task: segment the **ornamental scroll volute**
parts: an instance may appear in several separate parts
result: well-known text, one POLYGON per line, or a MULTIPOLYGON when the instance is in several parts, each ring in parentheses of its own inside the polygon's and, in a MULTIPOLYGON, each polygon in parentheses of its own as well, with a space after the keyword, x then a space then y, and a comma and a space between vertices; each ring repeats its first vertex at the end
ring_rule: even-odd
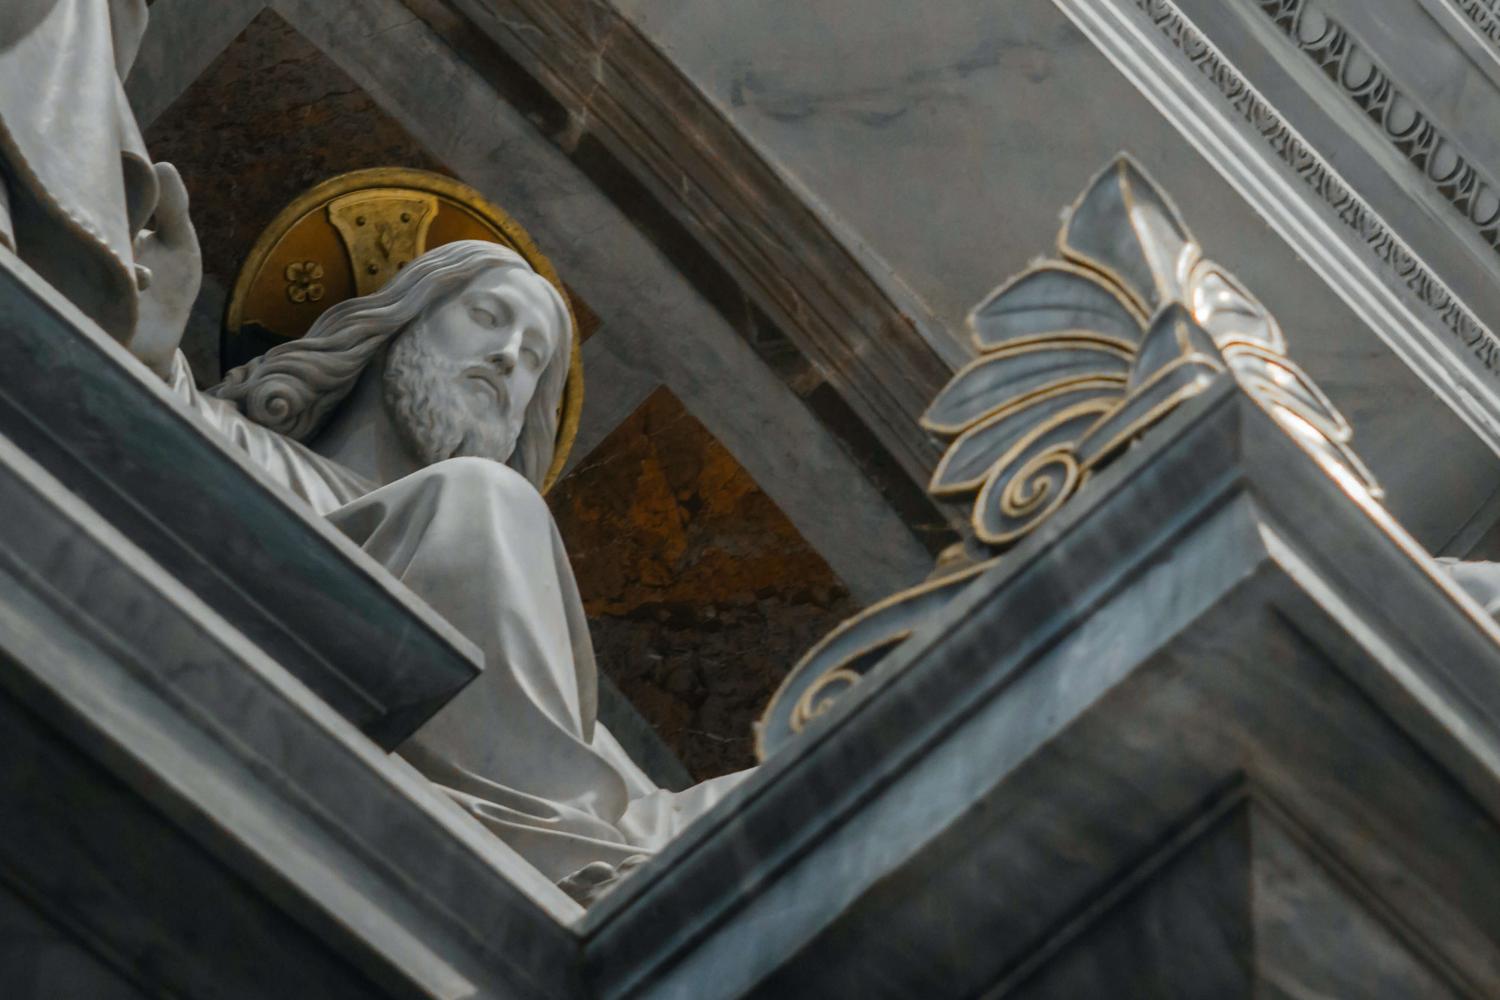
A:
POLYGON ((960 559, 958 570, 940 568, 929 582, 876 604, 831 632, 791 671, 757 727, 757 748, 763 760, 831 707, 932 615, 1019 541, 1054 514, 1094 473, 1158 421, 1221 378, 1231 377, 1348 487, 1379 497, 1378 486, 1352 450, 1350 426, 1309 378, 1287 356, 1284 335, 1274 318, 1229 272, 1206 258, 1171 203, 1132 160, 1123 155, 1096 177, 1068 212, 1057 242, 1057 257, 1043 261, 1002 285, 971 312, 969 322, 978 357, 956 374, 923 415, 924 427, 950 441, 928 488, 939 498, 974 496, 972 522, 980 559, 960 559))

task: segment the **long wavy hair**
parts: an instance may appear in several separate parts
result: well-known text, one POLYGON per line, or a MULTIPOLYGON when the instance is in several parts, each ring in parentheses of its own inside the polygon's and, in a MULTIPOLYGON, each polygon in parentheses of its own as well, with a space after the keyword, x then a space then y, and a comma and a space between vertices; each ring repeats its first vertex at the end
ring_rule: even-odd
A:
MULTIPOLYGON (((230 371, 209 393, 231 402, 251 420, 295 440, 306 441, 317 433, 382 349, 430 308, 435 307, 480 275, 492 269, 532 268, 517 252, 493 242, 466 240, 442 245, 413 260, 378 292, 339 303, 322 314, 302 338, 277 345, 258 358, 230 371)), ((524 425, 508 464, 541 488, 552 461, 572 346, 571 316, 559 292, 548 282, 558 333, 557 342, 526 411, 524 425)))

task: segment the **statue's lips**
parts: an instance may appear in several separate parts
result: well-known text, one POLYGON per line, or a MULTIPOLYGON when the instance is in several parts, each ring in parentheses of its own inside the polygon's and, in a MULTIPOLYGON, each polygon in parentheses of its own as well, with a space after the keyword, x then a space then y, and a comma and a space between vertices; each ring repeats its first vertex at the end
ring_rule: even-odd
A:
POLYGON ((492 369, 482 366, 472 366, 464 371, 465 378, 472 379, 484 385, 493 393, 497 406, 502 413, 507 411, 509 394, 508 387, 502 377, 492 369))

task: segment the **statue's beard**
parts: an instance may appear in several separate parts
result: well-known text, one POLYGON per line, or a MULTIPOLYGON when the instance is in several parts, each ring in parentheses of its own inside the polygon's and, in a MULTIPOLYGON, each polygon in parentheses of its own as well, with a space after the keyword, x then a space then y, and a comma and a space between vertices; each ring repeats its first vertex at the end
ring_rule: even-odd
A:
POLYGON ((504 379, 497 377, 487 384, 465 376, 471 367, 426 350, 416 337, 399 335, 389 349, 384 370, 384 403, 406 445, 426 465, 461 456, 482 457, 505 463, 514 451, 520 429, 507 418, 509 399, 504 379))

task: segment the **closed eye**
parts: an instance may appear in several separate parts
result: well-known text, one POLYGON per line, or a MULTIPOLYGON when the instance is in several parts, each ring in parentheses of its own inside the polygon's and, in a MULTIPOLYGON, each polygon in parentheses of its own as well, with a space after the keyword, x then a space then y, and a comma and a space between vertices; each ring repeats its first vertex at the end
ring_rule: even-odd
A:
POLYGON ((486 328, 492 329, 497 326, 497 317, 488 310, 478 307, 470 307, 470 313, 471 317, 476 324, 486 328))

